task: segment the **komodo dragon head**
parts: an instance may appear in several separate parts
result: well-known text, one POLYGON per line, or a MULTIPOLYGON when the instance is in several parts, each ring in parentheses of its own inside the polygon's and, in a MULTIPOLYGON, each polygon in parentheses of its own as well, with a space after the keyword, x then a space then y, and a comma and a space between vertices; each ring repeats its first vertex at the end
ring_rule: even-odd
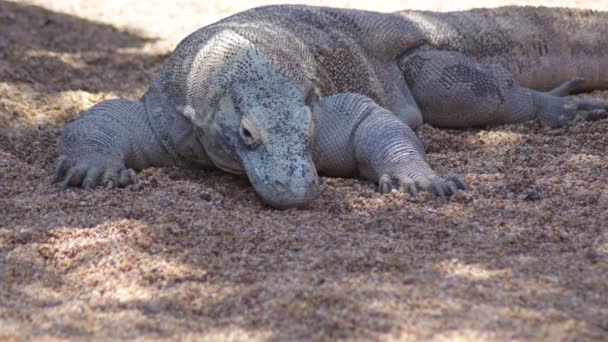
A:
POLYGON ((237 64, 224 69, 222 80, 231 79, 221 86, 222 90, 215 96, 213 114, 202 122, 194 118, 193 122, 203 130, 201 140, 207 153, 217 167, 231 173, 246 173, 256 192, 262 200, 273 207, 286 208, 304 206, 317 196, 319 186, 317 173, 312 157, 312 144, 314 125, 310 108, 306 104, 303 92, 282 67, 270 61, 256 49, 249 49, 227 62, 237 64))

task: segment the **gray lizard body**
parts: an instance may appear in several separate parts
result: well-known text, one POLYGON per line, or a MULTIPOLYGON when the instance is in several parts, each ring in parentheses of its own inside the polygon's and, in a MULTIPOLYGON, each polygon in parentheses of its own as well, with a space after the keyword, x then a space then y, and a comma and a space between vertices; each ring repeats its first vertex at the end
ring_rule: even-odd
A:
POLYGON ((62 186, 124 186, 136 181, 135 171, 149 166, 217 167, 228 172, 246 174, 262 201, 279 208, 307 205, 318 191, 318 171, 331 176, 361 176, 378 182, 382 193, 398 187, 415 194, 419 189, 430 190, 443 197, 464 188, 464 181, 455 173, 445 178, 436 174, 425 160, 424 149, 413 131, 424 122, 443 127, 459 128, 519 122, 537 119, 552 127, 562 126, 579 113, 588 120, 607 117, 608 102, 565 97, 568 93, 608 87, 608 13, 531 7, 513 7, 446 13, 405 11, 387 14, 353 10, 300 6, 268 6, 242 12, 190 34, 177 47, 140 101, 110 100, 92 107, 66 129, 59 142, 59 157, 55 173, 62 186))

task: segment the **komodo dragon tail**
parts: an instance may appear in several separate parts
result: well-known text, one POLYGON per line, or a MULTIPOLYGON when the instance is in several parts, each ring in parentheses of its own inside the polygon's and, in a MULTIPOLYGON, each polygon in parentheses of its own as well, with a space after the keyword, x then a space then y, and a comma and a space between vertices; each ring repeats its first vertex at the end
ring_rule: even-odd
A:
POLYGON ((582 76, 587 80, 575 90, 582 91, 608 88, 608 12, 560 8, 530 7, 503 7, 491 9, 478 9, 467 11, 442 13, 432 12, 404 11, 394 13, 406 19, 410 31, 413 25, 426 41, 437 48, 459 51, 483 64, 499 64, 508 70, 521 85, 538 90, 546 90, 551 89, 576 76, 582 76))

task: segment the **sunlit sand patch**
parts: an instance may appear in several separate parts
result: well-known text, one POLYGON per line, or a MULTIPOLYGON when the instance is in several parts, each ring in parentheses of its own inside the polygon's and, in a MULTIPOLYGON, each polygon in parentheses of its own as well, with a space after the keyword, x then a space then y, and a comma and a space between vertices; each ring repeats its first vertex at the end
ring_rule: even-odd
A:
POLYGON ((447 277, 462 277, 469 280, 485 280, 494 277, 509 275, 511 271, 507 269, 495 270, 490 270, 485 268, 480 265, 472 264, 466 264, 459 260, 455 259, 451 260, 442 261, 438 266, 439 270, 445 273, 447 277))
POLYGON ((40 57, 53 58, 59 60, 64 63, 73 67, 78 68, 83 68, 87 66, 79 57, 77 53, 60 52, 52 51, 45 49, 29 49, 22 52, 22 56, 26 58, 36 58, 40 57))
POLYGON ((24 83, 4 82, 0 82, 0 127, 5 126, 33 125, 51 122, 73 116, 79 112, 97 103, 109 98, 114 98, 119 95, 110 92, 93 94, 82 90, 68 90, 57 92, 40 92, 30 85, 24 83))
POLYGON ((567 160, 567 163, 575 165, 582 164, 592 165, 597 166, 605 166, 604 156, 586 154, 584 153, 574 153, 570 155, 567 160))
MULTIPOLYGON (((27 245, 46 258, 48 263, 58 270, 69 271, 65 276, 69 281, 84 283, 96 289, 91 293, 93 300, 112 300, 122 302, 153 299, 151 292, 157 289, 147 286, 148 282, 160 285, 191 280, 204 279, 206 271, 187 264, 165 258, 161 255, 147 252, 146 248, 151 244, 150 228, 147 224, 134 220, 121 220, 117 221, 108 221, 87 229, 76 229, 72 227, 57 228, 50 232, 51 237, 45 244, 27 245)), ((216 292, 209 287, 209 293, 216 292)))
POLYGON ((464 342, 473 341, 486 341, 491 340, 497 338, 495 334, 490 331, 485 331, 480 329, 464 328, 462 329, 457 329, 453 331, 446 332, 442 332, 433 337, 433 340, 438 341, 464 342))
POLYGON ((199 341, 203 340, 208 341, 231 341, 246 340, 250 341, 265 340, 272 340, 275 334, 271 330, 267 329, 246 328, 237 326, 228 326, 224 328, 215 328, 203 333, 190 333, 180 336, 180 340, 185 341, 199 341))
POLYGON ((477 137, 481 143, 496 146, 513 145, 517 144, 522 143, 522 138, 521 134, 515 132, 507 131, 480 131, 480 132, 471 137, 467 137, 467 141, 473 143, 477 143, 477 137))

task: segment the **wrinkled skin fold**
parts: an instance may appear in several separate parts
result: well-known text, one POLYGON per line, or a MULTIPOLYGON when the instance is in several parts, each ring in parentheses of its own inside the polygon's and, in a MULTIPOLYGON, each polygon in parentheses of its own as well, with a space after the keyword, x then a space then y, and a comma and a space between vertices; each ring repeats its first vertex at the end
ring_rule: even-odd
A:
POLYGON ((424 148, 414 131, 424 122, 440 127, 465 128, 539 120, 549 127, 567 126, 577 114, 588 120, 607 118, 608 102, 567 96, 574 92, 608 87, 608 44, 599 44, 608 34, 607 13, 545 8, 515 7, 448 13, 406 11, 388 14, 352 10, 299 6, 269 6, 245 11, 196 31, 182 41, 139 101, 109 100, 91 107, 65 129, 59 141, 55 178, 63 189, 75 185, 85 188, 127 186, 137 182, 136 171, 149 167, 218 168, 227 172, 246 175, 262 201, 279 209, 307 206, 319 193, 318 173, 341 177, 362 177, 377 183, 382 194, 396 189, 416 196, 419 191, 430 191, 443 198, 467 188, 459 174, 439 175, 426 160, 424 148))

